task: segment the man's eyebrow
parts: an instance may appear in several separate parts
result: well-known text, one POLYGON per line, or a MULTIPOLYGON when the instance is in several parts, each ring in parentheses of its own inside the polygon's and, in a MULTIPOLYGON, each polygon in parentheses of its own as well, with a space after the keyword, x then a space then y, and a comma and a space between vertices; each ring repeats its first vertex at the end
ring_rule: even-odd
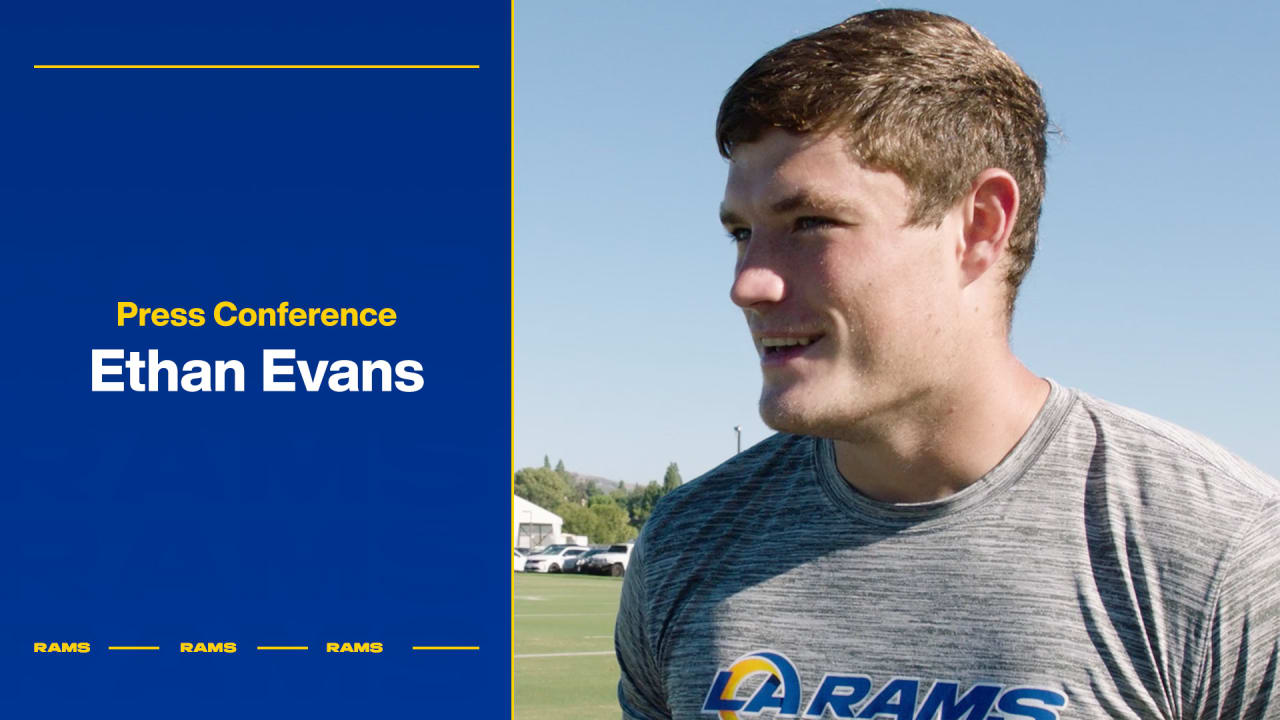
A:
POLYGON ((856 208, 844 200, 827 196, 814 194, 807 191, 800 191, 775 202, 770 206, 770 210, 775 213, 786 213, 802 209, 839 214, 856 213, 856 208))
MULTIPOLYGON (((802 210, 809 210, 820 213, 827 213, 841 215, 859 215, 858 209, 853 205, 841 199, 812 193, 807 191, 800 191, 774 202, 769 208, 773 214, 782 214, 802 210)), ((740 216, 722 204, 720 208, 720 220, 723 225, 738 225, 746 223, 740 216)))

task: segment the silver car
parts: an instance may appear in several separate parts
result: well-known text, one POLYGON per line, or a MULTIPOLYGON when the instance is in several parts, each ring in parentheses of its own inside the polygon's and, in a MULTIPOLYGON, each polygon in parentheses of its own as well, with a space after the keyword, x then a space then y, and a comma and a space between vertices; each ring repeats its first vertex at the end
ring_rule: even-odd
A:
POLYGON ((525 572, 559 573, 563 571, 567 559, 574 558, 590 549, 582 546, 551 545, 527 557, 524 568, 525 572))

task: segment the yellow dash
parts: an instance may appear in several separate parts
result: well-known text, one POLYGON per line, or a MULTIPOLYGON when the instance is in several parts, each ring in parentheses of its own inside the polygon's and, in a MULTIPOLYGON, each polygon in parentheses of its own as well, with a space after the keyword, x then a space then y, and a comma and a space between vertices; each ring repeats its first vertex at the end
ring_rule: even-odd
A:
POLYGON ((413 646, 411 650, 480 650, 479 646, 413 646))
POLYGON ((257 646, 257 650, 308 650, 309 646, 257 646))
POLYGON ((160 650, 159 646, 108 646, 108 650, 160 650))
POLYGON ((33 69, 479 69, 480 65, 102 65, 87 64, 83 65, 33 65, 33 69))

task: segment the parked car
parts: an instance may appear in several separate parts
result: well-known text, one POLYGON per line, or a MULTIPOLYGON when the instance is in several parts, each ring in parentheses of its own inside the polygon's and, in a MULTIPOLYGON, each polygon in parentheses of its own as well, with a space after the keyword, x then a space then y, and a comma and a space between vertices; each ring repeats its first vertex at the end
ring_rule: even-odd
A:
POLYGON ((519 572, 524 571, 526 562, 525 556, 517 549, 513 551, 513 572, 519 572))
POLYGON ((526 558, 524 572, 534 572, 557 573, 562 572, 567 558, 575 558, 590 549, 586 547, 579 546, 551 545, 526 558))
POLYGON ((589 559, 604 552, 609 548, 593 548, 576 557, 575 562, 568 564, 563 568, 565 572, 572 572, 583 573, 587 572, 587 566, 589 559))
POLYGON ((590 573, 611 575, 617 577, 624 575, 634 543, 623 543, 610 546, 605 552, 592 556, 587 563, 584 571, 590 573))

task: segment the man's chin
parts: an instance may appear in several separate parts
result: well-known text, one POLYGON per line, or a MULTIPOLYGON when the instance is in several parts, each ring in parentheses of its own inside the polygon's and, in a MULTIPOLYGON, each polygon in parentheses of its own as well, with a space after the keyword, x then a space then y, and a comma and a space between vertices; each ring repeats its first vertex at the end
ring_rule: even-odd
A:
POLYGON ((761 418, 766 425, 777 431, 792 434, 831 438, 846 438, 856 434, 858 427, 867 416, 855 414, 859 406, 837 399, 851 397, 848 393, 827 386, 819 389, 793 386, 780 387, 765 385, 762 390, 758 407, 761 418))
POLYGON ((813 434, 813 430, 819 423, 817 422, 819 413, 813 403, 808 401, 797 393, 775 391, 765 386, 759 402, 759 411, 762 421, 773 430, 794 434, 813 434))

